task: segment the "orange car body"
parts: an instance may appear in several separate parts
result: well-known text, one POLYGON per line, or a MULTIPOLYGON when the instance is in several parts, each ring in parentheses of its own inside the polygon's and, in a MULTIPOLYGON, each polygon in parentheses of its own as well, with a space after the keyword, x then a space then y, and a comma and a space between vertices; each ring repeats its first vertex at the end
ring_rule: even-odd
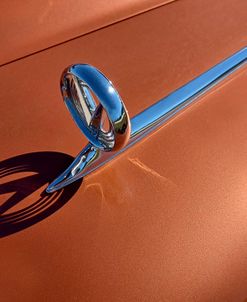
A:
POLYGON ((166 125, 107 165, 60 192, 49 195, 43 193, 46 187, 85 145, 86 140, 74 124, 62 102, 59 86, 59 78, 64 68, 73 63, 89 63, 100 69, 113 81, 132 116, 243 47, 247 44, 247 1, 240 0, 123 1, 117 5, 114 1, 99 1, 89 4, 84 1, 51 1, 47 0, 13 5, 1 3, 0 104, 1 108, 0 131, 1 144, 0 189, 0 256, 0 277, 1 301, 124 301, 201 301, 247 301, 247 163, 247 101, 247 68, 242 68, 211 90, 196 103, 174 118, 166 125))

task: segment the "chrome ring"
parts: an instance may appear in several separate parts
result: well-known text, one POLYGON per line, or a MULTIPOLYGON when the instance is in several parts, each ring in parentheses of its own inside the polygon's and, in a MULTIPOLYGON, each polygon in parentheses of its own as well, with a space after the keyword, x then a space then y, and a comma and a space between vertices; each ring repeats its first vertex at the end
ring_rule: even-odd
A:
POLYGON ((122 100, 110 80, 107 79, 102 73, 92 66, 85 64, 79 64, 68 67, 63 73, 61 79, 61 89, 65 103, 77 125, 92 144, 94 146, 104 151, 116 151, 124 147, 128 142, 131 130, 130 118, 122 100), (109 126, 107 130, 103 129, 103 120, 102 118, 103 112, 104 110, 108 119, 109 126), (99 102, 97 106, 93 94, 95 95, 99 102))

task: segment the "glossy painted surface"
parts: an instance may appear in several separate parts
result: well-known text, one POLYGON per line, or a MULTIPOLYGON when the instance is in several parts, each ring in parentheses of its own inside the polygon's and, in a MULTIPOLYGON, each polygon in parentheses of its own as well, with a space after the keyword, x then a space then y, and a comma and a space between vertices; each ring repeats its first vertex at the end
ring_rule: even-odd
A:
POLYGON ((151 105, 153 101, 172 91, 247 44, 246 21, 247 3, 243 1, 203 1, 185 0, 157 9, 38 54, 0 68, 0 103, 1 109, 0 132, 1 138, 0 155, 3 162, 1 173, 10 174, 1 178, 1 248, 0 277, 1 295, 7 301, 49 301, 245 301, 247 297, 246 197, 247 193, 246 178, 247 131, 246 70, 242 70, 218 89, 211 93, 156 133, 148 141, 139 144, 99 173, 94 174, 81 185, 63 193, 63 197, 55 195, 52 200, 40 195, 53 174, 59 172, 85 142, 62 104, 59 88, 59 77, 65 66, 82 61, 98 66, 113 80, 132 116, 151 105), (25 213, 12 213, 32 205, 25 213), (15 193, 12 205, 5 202, 15 193), (153 161, 148 155, 153 152, 153 161), (162 158, 162 162, 155 159, 162 158))
POLYGON ((171 2, 175 0, 123 0, 119 1, 113 0, 95 0, 91 1, 81 0, 27 0, 23 1, 17 0, 6 1, 4 0, 0 2, 0 43, 1 47, 0 58, 0 65, 41 50, 74 38, 100 28, 160 6, 171 2))

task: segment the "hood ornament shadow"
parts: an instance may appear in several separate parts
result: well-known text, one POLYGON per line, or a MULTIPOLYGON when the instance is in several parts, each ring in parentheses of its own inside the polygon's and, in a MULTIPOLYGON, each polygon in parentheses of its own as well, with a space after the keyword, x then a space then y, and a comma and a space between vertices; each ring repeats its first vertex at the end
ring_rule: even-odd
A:
POLYGON ((49 193, 53 192, 66 186, 94 171, 121 153, 144 137, 148 134, 162 125, 173 116, 192 103, 196 101, 198 97, 210 89, 246 63, 247 57, 247 49, 246 47, 239 51, 210 69, 180 88, 170 94, 137 115, 130 120, 127 110, 117 91, 114 87, 111 81, 106 78, 102 73, 92 66, 84 64, 73 65, 67 68, 63 73, 61 79, 61 90, 64 101, 72 116, 77 125, 89 141, 68 168, 50 184, 46 190, 49 193))
POLYGON ((0 238, 10 235, 28 228, 52 215, 63 207, 75 194, 81 185, 81 181, 77 181, 70 186, 63 189, 52 194, 48 194, 44 192, 44 188, 49 181, 59 173, 63 171, 74 159, 65 153, 45 151, 47 152, 36 152, 23 154, 0 161, 0 194, 1 198, 0 209, 0 238))

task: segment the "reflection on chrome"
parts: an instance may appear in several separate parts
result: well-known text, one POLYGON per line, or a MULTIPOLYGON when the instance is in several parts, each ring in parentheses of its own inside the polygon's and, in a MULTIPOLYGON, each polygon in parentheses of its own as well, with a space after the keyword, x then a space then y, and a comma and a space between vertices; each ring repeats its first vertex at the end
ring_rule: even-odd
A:
POLYGON ((47 192, 53 192, 81 178, 100 167, 115 157, 134 144, 149 133, 162 125, 169 119, 177 113, 196 100, 198 96, 203 94, 238 68, 244 65, 247 59, 247 48, 244 48, 175 91, 140 113, 130 120, 125 106, 118 93, 110 81, 100 72, 95 68, 89 65, 73 65, 66 69, 62 75, 61 82, 61 89, 65 103, 77 125, 88 139, 89 143, 77 156, 71 165, 57 178, 48 186, 47 192), (105 110, 109 125, 109 131, 103 128, 103 122, 102 114, 105 110), (99 101, 99 105, 94 101, 93 93, 99 101))

